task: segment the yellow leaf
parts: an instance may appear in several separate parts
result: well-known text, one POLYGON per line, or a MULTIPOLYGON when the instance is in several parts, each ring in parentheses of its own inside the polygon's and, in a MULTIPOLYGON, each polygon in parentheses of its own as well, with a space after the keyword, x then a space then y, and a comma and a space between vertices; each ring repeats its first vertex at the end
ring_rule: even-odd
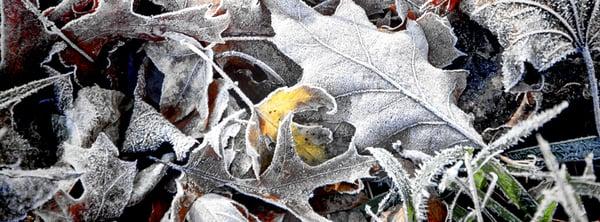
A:
MULTIPOLYGON (((290 113, 293 113, 310 110, 316 110, 320 107, 325 107, 335 112, 335 100, 321 88, 303 85, 288 88, 280 88, 273 92, 260 103, 256 106, 258 115, 259 129, 250 129, 248 134, 251 142, 258 141, 258 135, 255 131, 260 130, 260 135, 268 137, 272 141, 276 140, 279 126, 282 119, 290 113)), ((299 156, 305 161, 310 164, 314 164, 322 162, 326 157, 325 147, 324 145, 330 141, 330 134, 329 130, 319 127, 312 127, 295 124, 292 128, 292 133, 296 146, 296 150, 299 156)))
POLYGON ((326 133, 325 137, 317 135, 314 133, 310 133, 300 128, 305 126, 294 124, 292 128, 292 134, 297 154, 306 162, 311 165, 315 165, 323 162, 326 158, 325 145, 331 141, 331 132, 325 128, 320 128, 321 132, 318 133, 322 135, 326 133))

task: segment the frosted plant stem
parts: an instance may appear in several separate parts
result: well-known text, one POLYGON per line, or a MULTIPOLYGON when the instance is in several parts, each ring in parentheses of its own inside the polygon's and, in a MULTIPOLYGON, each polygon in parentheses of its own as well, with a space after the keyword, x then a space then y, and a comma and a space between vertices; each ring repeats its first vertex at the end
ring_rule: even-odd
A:
POLYGON ((472 197, 472 201, 474 206, 474 210, 476 214, 478 222, 484 222, 482 212, 481 203, 479 199, 477 187, 476 187, 474 178, 474 174, 471 163, 471 155, 468 151, 464 156, 465 162, 467 164, 465 164, 468 176, 467 178, 468 182, 468 187, 472 197))
POLYGON ((233 89, 248 107, 251 111, 252 112, 254 112, 254 106, 253 102, 249 99, 228 75, 211 59, 201 50, 193 44, 185 40, 178 40, 180 43, 188 48, 207 62, 211 64, 214 68, 221 76, 227 82, 231 85, 233 89))
POLYGON ((84 50, 79 47, 72 41, 51 21, 38 10, 37 6, 33 5, 29 0, 21 0, 27 10, 34 14, 37 18, 45 27, 50 34, 54 34, 60 37, 64 41, 73 49, 83 56, 88 61, 93 63, 94 61, 91 56, 87 54, 84 50))
POLYGON ((584 61, 586 65, 588 75, 588 79, 590 83, 590 90, 592 95, 594 115, 595 119, 595 124, 597 133, 600 137, 600 101, 598 89, 598 82, 595 73, 594 63, 593 61, 588 47, 581 47, 581 52, 583 56, 584 61))

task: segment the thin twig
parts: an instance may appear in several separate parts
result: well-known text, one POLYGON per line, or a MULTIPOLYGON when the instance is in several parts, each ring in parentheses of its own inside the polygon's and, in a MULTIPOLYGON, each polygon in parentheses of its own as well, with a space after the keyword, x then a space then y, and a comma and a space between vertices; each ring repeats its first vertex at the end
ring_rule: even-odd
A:
POLYGON ((600 137, 600 101, 598 87, 598 81, 595 74, 594 62, 589 51, 588 47, 581 47, 581 53, 583 56, 584 61, 587 67, 588 79, 590 83, 590 90, 592 95, 594 115, 595 119, 595 124, 597 133, 600 137))
POLYGON ((207 62, 212 65, 215 70, 220 74, 223 79, 231 85, 233 90, 235 91, 245 104, 251 111, 251 113, 254 113, 254 104, 228 75, 228 74, 223 71, 219 65, 218 65, 210 58, 200 49, 196 45, 200 44, 196 41, 193 42, 187 38, 182 37, 178 35, 177 36, 171 35, 167 35, 167 37, 179 42, 181 44, 185 46, 193 52, 198 55, 207 62))
POLYGON ((484 222, 483 217, 481 209, 481 203, 479 199, 477 188, 475 184, 474 178, 474 174, 471 163, 471 155, 468 151, 464 157, 465 161, 465 165, 467 170, 467 178, 469 186, 468 188, 472 195, 472 201, 474 206, 474 210, 476 214, 478 222, 484 222))
POLYGON ((51 21, 39 11, 37 7, 27 0, 21 0, 21 1, 29 11, 36 15, 37 19, 42 23, 47 30, 48 33, 53 34, 58 36, 87 60, 93 63, 94 61, 91 56, 88 55, 84 50, 79 47, 73 42, 56 26, 54 22, 51 21))
POLYGON ((482 202, 482 206, 485 207, 488 200, 495 189, 498 180, 498 176, 495 173, 491 172, 490 173, 490 174, 492 178, 490 182, 490 184, 482 202))
POLYGON ((267 64, 248 54, 241 52, 231 50, 233 51, 226 51, 215 55, 215 59, 219 59, 229 57, 238 57, 247 60, 247 61, 252 63, 252 65, 256 65, 262 69, 272 77, 276 79, 280 84, 285 85, 286 85, 286 81, 274 70, 267 64))

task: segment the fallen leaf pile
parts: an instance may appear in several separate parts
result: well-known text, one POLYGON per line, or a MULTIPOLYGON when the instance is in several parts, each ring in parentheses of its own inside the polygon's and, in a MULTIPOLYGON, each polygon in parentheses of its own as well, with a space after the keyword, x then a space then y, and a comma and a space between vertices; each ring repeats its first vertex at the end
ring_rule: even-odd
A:
POLYGON ((539 168, 538 159, 510 160, 501 154, 554 118, 569 105, 564 102, 544 112, 538 112, 539 93, 525 81, 526 63, 543 72, 571 54, 580 53, 587 67, 597 123, 600 127, 600 112, 592 52, 598 52, 600 1, 471 0, 193 0, 1 0, 0 129, 0 221, 418 221, 551 220, 560 205, 571 220, 587 220, 580 195, 600 197, 600 184, 596 183, 590 155, 584 175, 568 175, 565 167, 560 167, 546 142, 539 139, 548 172, 539 168), (476 117, 459 106, 464 91, 473 85, 469 72, 458 66, 460 58, 471 55, 456 49, 460 42, 448 18, 463 11, 496 35, 502 48, 502 74, 505 89, 526 94, 504 133, 490 140, 473 123, 476 117), (514 177, 524 177, 541 182, 528 190, 514 177), (551 192, 567 192, 559 197, 552 197, 551 192))

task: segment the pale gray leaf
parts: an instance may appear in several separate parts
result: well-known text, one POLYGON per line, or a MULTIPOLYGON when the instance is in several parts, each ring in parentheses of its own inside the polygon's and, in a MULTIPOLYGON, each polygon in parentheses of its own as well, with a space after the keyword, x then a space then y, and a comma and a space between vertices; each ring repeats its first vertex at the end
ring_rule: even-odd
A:
POLYGON ((97 55, 101 49, 97 43, 105 41, 112 37, 141 38, 159 39, 164 38, 167 33, 177 33, 189 36, 199 40, 213 42, 222 42, 221 36, 221 32, 226 29, 229 23, 229 14, 212 17, 206 15, 208 10, 208 6, 199 6, 187 8, 172 12, 151 16, 146 16, 135 13, 132 9, 134 0, 100 0, 97 8, 91 13, 81 17, 66 24, 62 29, 65 35, 72 37, 74 42, 80 45, 91 45, 93 47, 89 53, 93 55, 97 55))
MULTIPOLYGON (((164 176, 166 175, 168 168, 165 164, 161 163, 154 163, 137 173, 134 179, 133 183, 132 194, 129 200, 128 206, 132 206, 141 202, 146 197, 148 193, 152 191, 164 176)), ((168 153, 163 155, 161 159, 162 161, 169 162, 173 161, 175 158, 173 154, 168 153)))
POLYGON ((223 37, 236 36, 270 36, 274 35, 270 19, 269 12, 259 0, 221 0, 221 8, 230 13, 231 19, 231 24, 223 33, 223 37))
POLYGON ((215 221, 234 222, 239 222, 250 221, 248 218, 249 214, 247 210, 244 206, 228 198, 215 194, 206 194, 196 200, 192 206, 186 217, 187 221, 202 222, 211 222, 215 221), (242 209, 243 213, 239 211, 242 209))
POLYGON ((525 62, 531 63, 537 70, 546 70, 556 63, 577 52, 576 48, 597 48, 600 43, 600 7, 600 0, 582 0, 578 1, 564 0, 498 0, 492 1, 468 0, 461 3, 461 10, 470 15, 472 19, 490 29, 498 38, 500 43, 504 48, 502 69, 505 89, 509 90, 520 81, 525 70, 525 62))
POLYGON ((125 142, 124 140, 122 151, 128 153, 134 153, 149 152, 157 150, 162 144, 166 142, 171 144, 178 160, 185 158, 192 147, 196 146, 198 142, 193 138, 182 133, 151 106, 145 102, 138 99, 137 98, 134 104, 133 113, 128 127, 125 133, 125 142))
MULTIPOLYGON (((175 41, 169 40, 161 42, 150 43, 145 46, 146 53, 153 63, 164 75, 159 105, 161 113, 171 122, 177 125, 179 121, 186 124, 179 127, 185 134, 194 137, 201 137, 201 132, 205 129, 206 120, 209 116, 208 95, 209 86, 212 81, 213 77, 212 67, 208 64, 200 57, 192 52, 184 46, 175 41)), ((211 51, 206 51, 211 55, 211 51)))
POLYGON ((3 152, 0 152, 0 164, 5 165, 11 165, 18 166, 23 169, 27 169, 29 170, 37 168, 43 165, 40 161, 40 157, 44 156, 45 153, 44 150, 38 148, 31 145, 20 133, 15 130, 12 126, 8 125, 9 126, 3 126, 5 130, 2 138, 0 138, 0 148, 3 152))
POLYGON ((5 169, 0 171, 0 221, 18 221, 23 220, 28 212, 40 206, 50 199, 58 190, 58 182, 62 180, 68 180, 78 178, 80 174, 66 168, 47 168, 49 169, 26 170, 7 170, 5 169))
POLYGON ((119 127, 121 115, 119 108, 125 96, 123 93, 113 90, 103 89, 97 86, 81 88, 78 93, 72 107, 66 111, 66 127, 68 131, 68 138, 67 142, 71 145, 84 147, 86 148, 91 146, 101 132, 103 132, 115 143, 119 138, 119 127))
MULTIPOLYGON (((436 67, 441 68, 448 66, 457 58, 464 55, 466 55, 455 48, 458 39, 454 34, 447 17, 441 17, 433 13, 426 13, 417 19, 417 23, 424 33, 428 48, 427 54, 429 62, 436 67)), ((417 38, 415 41, 419 41, 417 38)))
POLYGON ((79 207, 64 212, 75 220, 81 220, 90 221, 111 219, 120 216, 127 205, 131 196, 133 188, 133 184, 137 171, 136 166, 136 162, 123 161, 118 158, 119 152, 117 148, 104 133, 100 133, 90 148, 83 148, 79 146, 75 146, 65 143, 64 150, 61 160, 66 163, 71 165, 77 172, 84 172, 80 180, 84 190, 82 196, 76 200, 67 195, 57 196, 57 203, 65 209, 75 205, 79 207))
POLYGON ((436 68, 427 62, 427 57, 420 53, 413 36, 405 31, 390 33, 379 32, 369 21, 364 11, 349 0, 342 0, 335 14, 331 16, 321 15, 300 1, 290 0, 282 1, 264 1, 272 13, 272 21, 276 34, 272 41, 287 55, 303 67, 304 71, 301 83, 322 87, 335 97, 338 103, 338 113, 327 119, 331 122, 348 122, 356 127, 355 143, 360 148, 390 143, 401 139, 404 149, 420 150, 430 154, 435 150, 448 148, 458 144, 473 144, 481 147, 485 146, 477 132, 471 127, 470 118, 453 103, 465 87, 466 71, 447 71, 436 68), (402 115, 397 114, 397 110, 403 110, 402 115))

